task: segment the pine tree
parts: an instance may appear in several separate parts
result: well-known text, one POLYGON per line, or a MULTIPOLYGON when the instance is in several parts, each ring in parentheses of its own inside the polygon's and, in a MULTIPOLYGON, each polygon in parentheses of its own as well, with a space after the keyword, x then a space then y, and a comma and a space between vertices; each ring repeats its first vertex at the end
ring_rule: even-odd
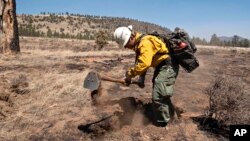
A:
POLYGON ((244 39, 243 41, 242 39, 242 46, 245 47, 250 47, 250 41, 248 39, 244 39))
POLYGON ((48 28, 47 33, 47 37, 52 37, 53 36, 52 31, 50 28, 48 28))
POLYGON ((234 35, 232 39, 232 46, 237 47, 235 46, 240 46, 239 43, 239 36, 235 35, 234 35))
POLYGON ((100 30, 96 35, 95 43, 97 44, 98 48, 98 50, 100 50, 107 44, 109 43, 107 42, 108 36, 106 32, 100 30))
POLYGON ((216 34, 213 34, 210 41, 210 45, 218 46, 221 45, 221 41, 220 40, 217 36, 216 34))

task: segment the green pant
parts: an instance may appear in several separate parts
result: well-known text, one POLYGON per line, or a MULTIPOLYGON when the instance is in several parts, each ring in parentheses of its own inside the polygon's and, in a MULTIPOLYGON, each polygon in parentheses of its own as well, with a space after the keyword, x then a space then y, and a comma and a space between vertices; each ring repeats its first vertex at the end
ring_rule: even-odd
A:
POLYGON ((153 90, 152 94, 153 106, 155 118, 157 123, 160 124, 166 125, 169 121, 174 115, 175 111, 174 112, 174 107, 170 99, 173 94, 174 85, 176 78, 177 77, 179 68, 178 67, 174 67, 170 65, 163 65, 155 70, 154 74, 153 83, 153 90))

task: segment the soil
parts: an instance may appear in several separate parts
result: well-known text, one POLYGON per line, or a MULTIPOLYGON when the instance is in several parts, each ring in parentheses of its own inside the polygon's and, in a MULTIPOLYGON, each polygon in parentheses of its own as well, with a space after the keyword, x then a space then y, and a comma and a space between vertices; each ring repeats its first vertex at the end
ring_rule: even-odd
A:
MULTIPOLYGON (((111 43, 103 51, 95 51, 88 47, 94 46, 94 42, 88 42, 88 46, 83 46, 85 41, 73 40, 53 39, 29 38, 21 38, 21 54, 17 56, 6 56, 0 55, 0 140, 109 140, 141 140, 146 141, 169 140, 228 140, 229 135, 228 131, 220 129, 216 120, 204 118, 209 102, 208 96, 205 93, 205 89, 210 86, 216 76, 221 75, 235 76, 241 78, 248 86, 250 82, 250 49, 223 48, 198 46, 197 56, 201 66, 192 73, 187 73, 181 69, 175 85, 175 90, 172 99, 174 104, 179 110, 179 116, 176 115, 174 120, 168 125, 169 129, 167 130, 154 124, 151 97, 152 86, 151 81, 153 73, 153 68, 150 68, 146 77, 146 87, 142 89, 135 85, 126 86, 106 81, 101 82, 102 87, 99 91, 100 95, 94 102, 91 96, 91 91, 83 88, 83 82, 85 77, 89 71, 94 70, 103 75, 111 76, 117 78, 123 78, 125 72, 127 68, 133 66, 134 60, 134 53, 126 50, 118 50, 116 44, 111 43), (71 45, 66 48, 65 45, 71 45)), ((244 88, 249 92, 249 86, 244 88)))

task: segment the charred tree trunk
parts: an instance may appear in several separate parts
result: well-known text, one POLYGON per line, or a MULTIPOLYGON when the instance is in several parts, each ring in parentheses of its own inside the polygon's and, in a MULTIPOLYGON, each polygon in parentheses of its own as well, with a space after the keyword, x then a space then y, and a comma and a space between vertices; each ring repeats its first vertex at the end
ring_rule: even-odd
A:
POLYGON ((20 52, 19 39, 18 29, 18 25, 16 15, 16 4, 15 0, 0 0, 0 49, 2 53, 7 54, 15 54, 20 52))

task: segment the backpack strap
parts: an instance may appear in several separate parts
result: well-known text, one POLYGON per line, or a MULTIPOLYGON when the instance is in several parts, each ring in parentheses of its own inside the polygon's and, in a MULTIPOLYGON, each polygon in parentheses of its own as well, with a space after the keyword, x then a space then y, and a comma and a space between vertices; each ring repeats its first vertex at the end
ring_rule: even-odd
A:
POLYGON ((138 50, 138 46, 141 41, 141 39, 147 35, 148 34, 143 34, 138 38, 135 48, 136 55, 135 62, 136 65, 137 61, 137 60, 140 54, 140 52, 138 50))

